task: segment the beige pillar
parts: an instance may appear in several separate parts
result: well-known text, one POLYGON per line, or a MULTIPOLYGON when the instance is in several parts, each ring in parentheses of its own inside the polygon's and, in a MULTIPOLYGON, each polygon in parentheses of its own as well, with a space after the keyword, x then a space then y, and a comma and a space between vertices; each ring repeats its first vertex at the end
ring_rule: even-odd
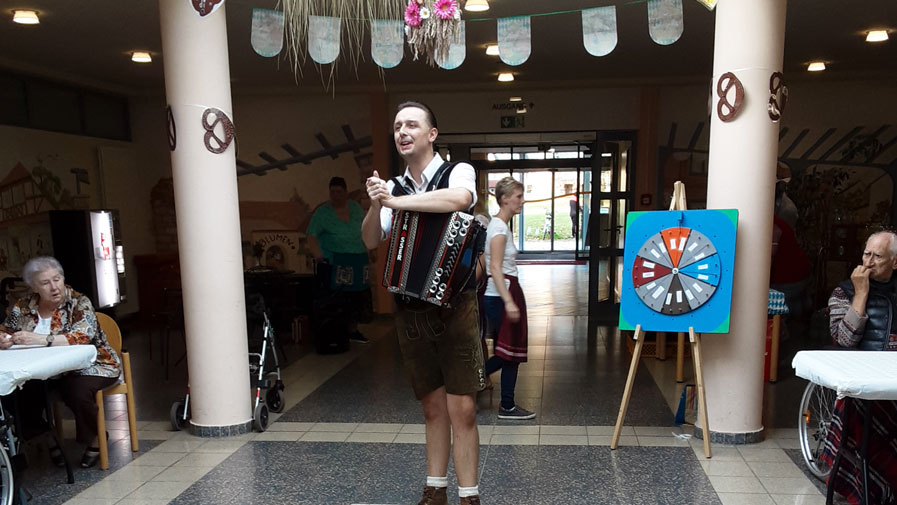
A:
MULTIPOLYGON (((175 121, 176 147, 171 154, 177 219, 191 398, 192 431, 201 436, 223 436, 247 432, 251 426, 247 338, 234 142, 222 153, 214 154, 205 147, 203 117, 206 108, 218 108, 233 120, 230 86, 225 7, 201 18, 186 0, 159 0, 167 101, 175 121)), ((227 138, 219 123, 214 130, 217 138, 227 138)), ((215 122, 215 116, 205 116, 208 124, 215 122)))
MULTIPOLYGON (((770 119, 767 109, 770 75, 782 70, 786 0, 727 0, 717 5, 713 75, 707 208, 723 209, 732 208, 739 210, 730 333, 705 336, 702 341, 711 441, 731 440, 748 443, 762 440, 762 410, 764 354, 775 178, 779 125, 770 119), (717 83, 721 74, 733 72, 744 86, 744 102, 740 112, 732 122, 723 122, 717 114, 717 83)), ((729 95, 729 102, 735 102, 734 88, 729 95)))

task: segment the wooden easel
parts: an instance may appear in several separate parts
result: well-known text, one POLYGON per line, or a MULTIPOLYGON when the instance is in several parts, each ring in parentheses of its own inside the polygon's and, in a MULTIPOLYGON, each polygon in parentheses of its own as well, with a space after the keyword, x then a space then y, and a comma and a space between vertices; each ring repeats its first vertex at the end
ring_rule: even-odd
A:
MULTIPOLYGON (((691 326, 689 332, 698 398, 698 406, 700 419, 704 434, 703 439, 704 453, 706 458, 711 458, 710 435, 702 368, 700 337, 691 326)), ((617 420, 615 425, 610 447, 613 451, 617 448, 633 385, 644 341, 644 332, 642 332, 641 325, 637 324, 633 338, 636 342, 633 352, 632 359, 617 420)), ((674 185, 674 192, 670 210, 686 210, 685 193, 684 183, 676 181, 674 185)), ((677 355, 677 380, 680 374, 682 359, 677 355)), ((684 333, 679 333, 680 343, 684 344, 684 333)), ((679 355, 684 346, 679 344, 679 355)))

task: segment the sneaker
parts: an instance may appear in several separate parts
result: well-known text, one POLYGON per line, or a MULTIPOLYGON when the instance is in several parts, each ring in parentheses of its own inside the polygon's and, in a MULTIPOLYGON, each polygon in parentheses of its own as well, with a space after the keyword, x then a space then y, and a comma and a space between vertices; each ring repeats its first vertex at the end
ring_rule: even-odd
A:
POLYGON ((460 498, 460 505, 481 505, 480 499, 479 496, 471 496, 469 497, 464 497, 460 498))
POLYGON ((516 406, 515 406, 510 409, 504 409, 503 407, 499 407, 498 419, 519 420, 527 420, 535 418, 537 414, 516 406))
POLYGON ((349 340, 358 343, 368 344, 371 341, 357 330, 349 335, 349 340))
POLYGON ((421 499, 418 503, 418 505, 447 505, 447 488, 444 487, 438 488, 430 486, 424 486, 423 495, 421 499))

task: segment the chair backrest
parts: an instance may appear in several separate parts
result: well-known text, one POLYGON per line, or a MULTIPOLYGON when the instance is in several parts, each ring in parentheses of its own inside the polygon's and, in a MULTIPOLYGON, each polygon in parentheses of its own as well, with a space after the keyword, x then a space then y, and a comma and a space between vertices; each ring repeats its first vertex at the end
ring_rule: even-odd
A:
POLYGON ((107 341, 109 344, 117 353, 121 354, 122 344, 122 338, 121 331, 116 322, 108 315, 101 313, 95 313, 100 327, 106 335, 107 341))

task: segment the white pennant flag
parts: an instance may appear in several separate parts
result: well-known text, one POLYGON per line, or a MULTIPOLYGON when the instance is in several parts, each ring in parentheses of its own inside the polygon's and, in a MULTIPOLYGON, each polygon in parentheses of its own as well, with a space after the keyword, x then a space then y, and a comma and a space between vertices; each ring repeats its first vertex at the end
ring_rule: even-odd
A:
POLYGON ((320 64, 329 64, 336 60, 340 52, 340 18, 317 16, 309 16, 308 35, 308 51, 313 60, 320 64))
POLYGON ((402 61, 404 50, 403 44, 404 40, 403 23, 401 20, 371 20, 371 55, 374 62, 381 67, 386 68, 392 68, 398 65, 402 61))
POLYGON ((531 25, 529 16, 520 16, 516 17, 502 18, 498 19, 498 38, 499 54, 502 61, 509 65, 515 66, 524 63, 529 57, 531 53, 531 25))
POLYGON ((282 11, 263 9, 253 9, 252 15, 251 36, 251 44, 255 52, 264 57, 273 57, 280 53, 283 47, 284 27, 284 17, 282 11))
POLYGON ((460 27, 457 39, 452 42, 450 46, 449 53, 446 59, 442 60, 437 52, 435 60, 439 67, 447 70, 451 70, 459 67, 464 61, 466 57, 466 28, 465 21, 460 21, 460 27))
POLYGON ((683 9, 681 0, 648 0, 648 11, 649 33, 653 41, 660 45, 669 45, 677 41, 681 36, 683 32, 683 9))
POLYGON ((603 56, 608 54, 613 51, 617 44, 618 38, 617 31, 616 10, 616 6, 598 7, 596 8, 582 10, 583 40, 585 49, 593 56, 603 56))

